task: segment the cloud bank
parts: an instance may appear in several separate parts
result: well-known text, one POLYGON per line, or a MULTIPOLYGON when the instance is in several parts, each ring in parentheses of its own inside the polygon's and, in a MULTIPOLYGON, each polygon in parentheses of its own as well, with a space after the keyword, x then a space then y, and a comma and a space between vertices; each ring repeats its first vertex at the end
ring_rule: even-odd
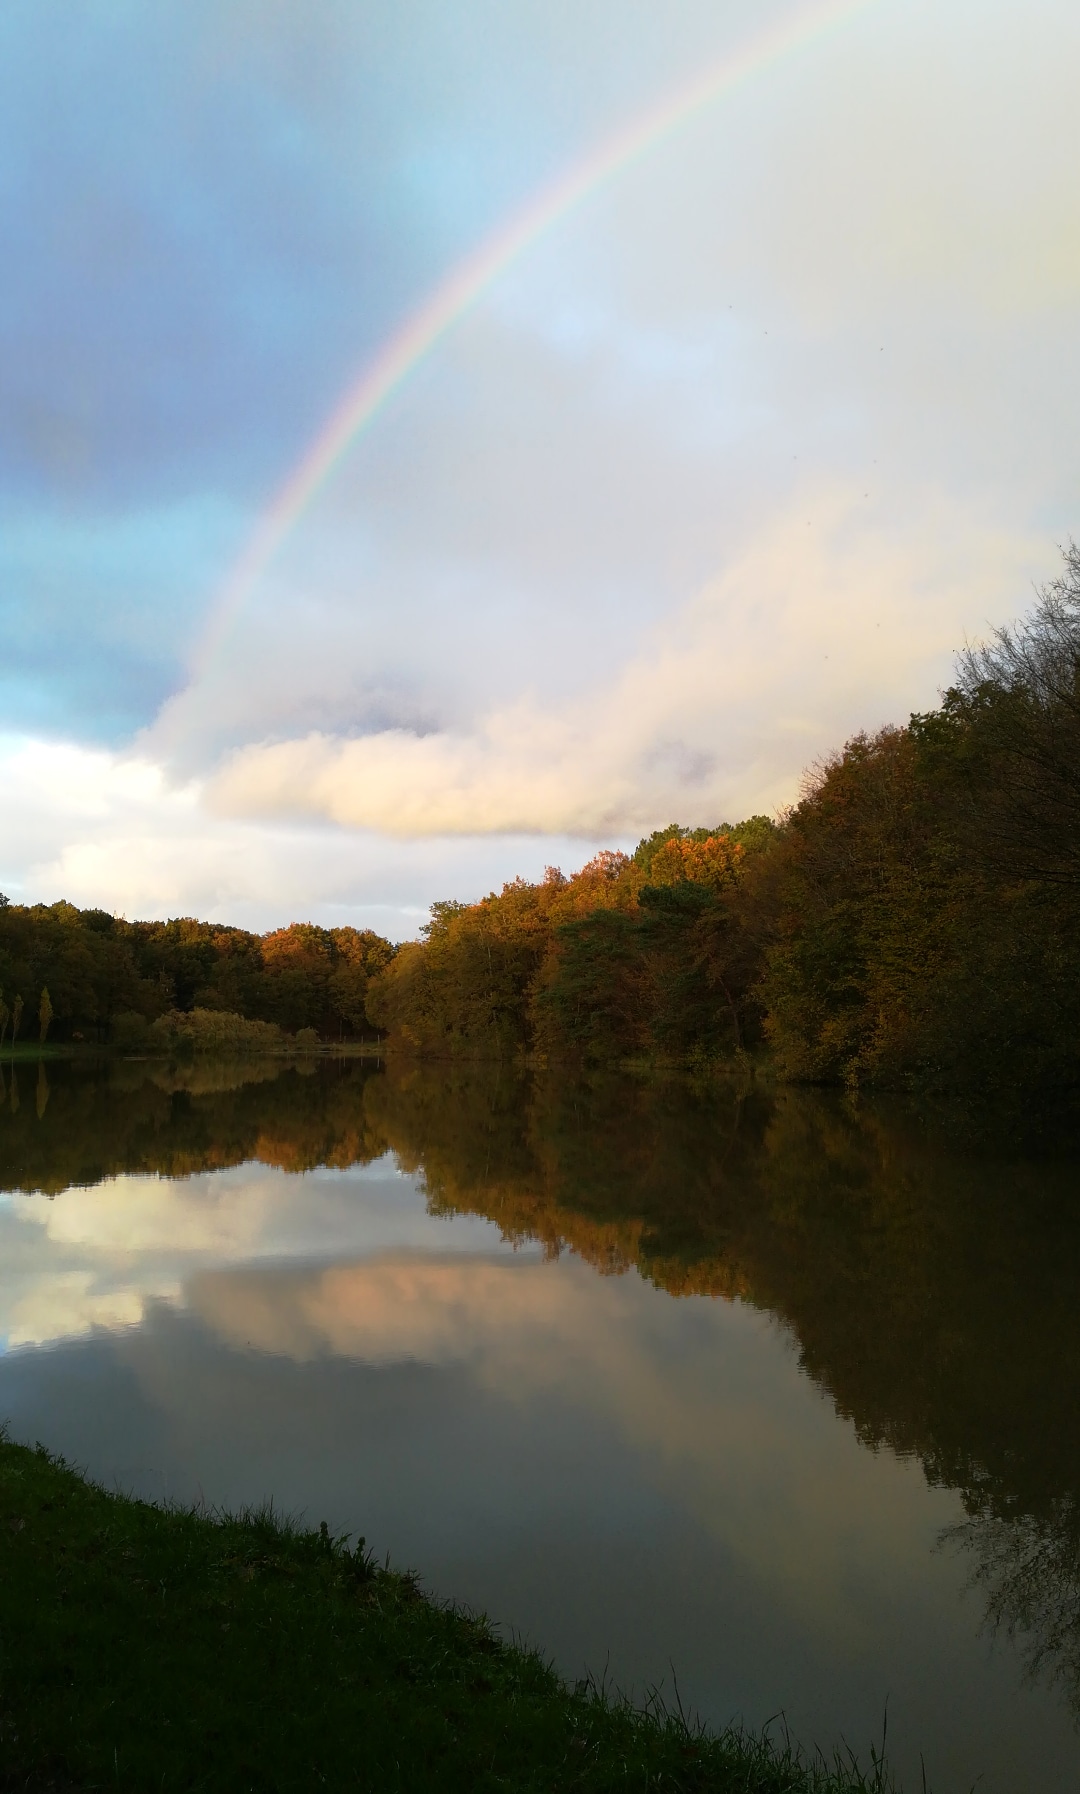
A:
POLYGON ((396 727, 345 740, 316 730, 299 739, 247 746, 232 755, 208 785, 208 802, 219 814, 249 817, 308 816, 401 837, 530 833, 594 838, 647 831, 675 817, 710 822, 778 808, 793 796, 793 772, 839 743, 837 735, 904 719, 911 708, 935 702, 973 585, 1001 599, 1031 552, 1032 544, 991 536, 927 506, 899 540, 883 540, 859 493, 819 486, 804 493, 742 558, 714 580, 607 682, 569 702, 546 707, 530 696, 489 712, 472 730, 414 733, 396 727))

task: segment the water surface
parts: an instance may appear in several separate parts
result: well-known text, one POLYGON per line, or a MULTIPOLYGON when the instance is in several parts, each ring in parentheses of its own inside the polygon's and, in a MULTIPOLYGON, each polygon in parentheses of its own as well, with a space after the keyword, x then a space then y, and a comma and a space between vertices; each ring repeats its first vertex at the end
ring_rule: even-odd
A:
POLYGON ((829 1752, 843 1739, 865 1755, 888 1710, 890 1754, 909 1787, 938 1791, 1074 1790, 1080 1780, 1080 1304, 1077 1161, 959 1150, 895 1105, 850 1106, 827 1094, 609 1078, 523 1082, 501 1072, 392 1071, 348 1064, 177 1067, 131 1064, 5 1068, 0 1127, 0 1412, 16 1438, 43 1440, 110 1484, 150 1496, 236 1507, 264 1500, 365 1536, 375 1550, 546 1648, 571 1677, 589 1669, 639 1693, 658 1684, 718 1723, 737 1715, 755 1727, 781 1711, 794 1735, 829 1752))

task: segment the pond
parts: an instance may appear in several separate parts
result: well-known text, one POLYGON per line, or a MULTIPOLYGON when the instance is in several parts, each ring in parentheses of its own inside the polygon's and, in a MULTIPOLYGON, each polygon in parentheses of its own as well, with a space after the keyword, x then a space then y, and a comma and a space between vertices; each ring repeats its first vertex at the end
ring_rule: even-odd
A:
POLYGON ((923 1124, 901 1104, 852 1105, 836 1094, 675 1078, 547 1077, 527 1081, 497 1067, 415 1069, 316 1059, 306 1064, 7 1064, 0 1106, 0 1407, 14 1439, 45 1442, 107 1484, 154 1498, 235 1508, 265 1502, 357 1534, 436 1593, 471 1604, 546 1650, 570 1678, 589 1672, 640 1695, 655 1687, 715 1722, 777 1720, 806 1745, 868 1753, 887 1723, 889 1755, 905 1787, 951 1794, 1073 1790, 1080 1780, 1080 1160, 974 1150, 923 1124))

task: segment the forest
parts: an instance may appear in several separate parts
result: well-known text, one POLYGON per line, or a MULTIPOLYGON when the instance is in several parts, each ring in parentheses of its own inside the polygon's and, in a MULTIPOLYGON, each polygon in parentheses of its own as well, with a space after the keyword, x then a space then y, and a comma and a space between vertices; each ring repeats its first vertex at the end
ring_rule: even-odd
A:
POLYGON ((627 855, 605 851, 569 880, 553 869, 541 884, 513 883, 478 904, 436 904, 422 942, 404 945, 372 980, 367 1013, 393 1039, 418 1051, 602 1063, 640 1059, 694 1062, 764 1053, 784 1080, 949 1091, 1072 1091, 1080 1078, 1080 551, 1070 544, 1060 577, 1042 590, 1027 618, 957 657, 954 682, 935 711, 854 739, 808 774, 800 801, 780 819, 658 831, 627 855))
POLYGON ((369 979, 391 959, 392 944, 370 931, 296 924, 260 936, 238 928, 184 918, 160 922, 129 922, 98 909, 80 909, 66 902, 20 907, 0 897, 0 1044, 19 1041, 108 1043, 134 1049, 156 1042, 171 1049, 199 1034, 226 1050, 272 1043, 278 1035, 311 1030, 321 1039, 352 1039, 374 1033, 364 1014, 369 979), (264 1027, 238 1030, 235 1017, 264 1027))
POLYGON ((149 1029, 171 1048, 228 1015, 333 1042, 377 1033, 394 1052, 532 1063, 744 1063, 764 1057, 784 1081, 949 1091, 1075 1091, 1080 1080, 1080 551, 1069 544, 1060 576, 1040 591, 1028 616, 958 655, 954 682, 936 709, 852 740, 807 775, 800 801, 779 818, 657 830, 629 854, 605 849, 569 878, 553 867, 539 884, 517 879, 477 903, 436 902, 421 939, 396 948, 373 933, 298 924, 262 936, 203 922, 131 923, 68 905, 0 907, 0 1028, 62 1040, 95 1039, 136 1047, 149 1029))

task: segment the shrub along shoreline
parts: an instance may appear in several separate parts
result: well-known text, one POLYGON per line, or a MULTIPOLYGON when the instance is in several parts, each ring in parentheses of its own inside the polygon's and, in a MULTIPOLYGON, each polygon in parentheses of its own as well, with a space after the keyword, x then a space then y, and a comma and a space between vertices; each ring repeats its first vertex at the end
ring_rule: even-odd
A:
POLYGON ((262 1513, 230 1518, 156 1507, 102 1491, 39 1447, 33 1450, 0 1439, 0 1788, 70 1791, 99 1788, 214 1794, 314 1788, 422 1791, 668 1791, 672 1794, 884 1794, 892 1785, 883 1764, 811 1763, 785 1744, 732 1731, 712 1735, 658 1701, 636 1708, 588 1683, 569 1688, 536 1652, 503 1641, 485 1620, 424 1596, 413 1577, 376 1566, 364 1549, 262 1513))

